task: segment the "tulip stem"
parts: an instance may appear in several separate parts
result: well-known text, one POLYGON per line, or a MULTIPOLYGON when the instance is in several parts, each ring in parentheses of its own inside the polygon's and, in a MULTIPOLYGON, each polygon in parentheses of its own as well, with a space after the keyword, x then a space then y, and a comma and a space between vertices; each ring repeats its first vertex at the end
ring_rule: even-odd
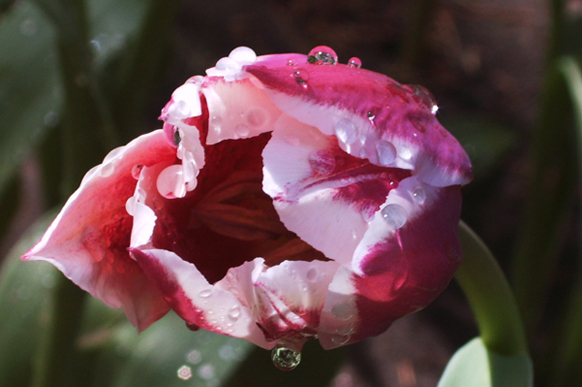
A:
POLYGON ((464 255, 463 261, 456 275, 457 280, 469 301, 474 313, 481 335, 482 340, 489 349, 501 355, 510 356, 527 352, 526 340, 517 305, 509 284, 491 252, 482 241, 462 220, 459 225, 459 233, 464 255))

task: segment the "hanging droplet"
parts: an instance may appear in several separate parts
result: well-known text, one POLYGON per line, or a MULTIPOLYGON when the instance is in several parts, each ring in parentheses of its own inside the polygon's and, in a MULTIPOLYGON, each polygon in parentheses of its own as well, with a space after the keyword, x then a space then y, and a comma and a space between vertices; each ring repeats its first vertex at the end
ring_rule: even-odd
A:
POLYGON ((331 153, 321 150, 311 152, 308 157, 308 161, 310 166, 315 173, 319 175, 326 176, 330 174, 334 171, 336 166, 336 162, 334 157, 331 153))
POLYGON ((420 187, 419 187, 414 190, 413 195, 414 199, 420 204, 423 204, 426 200, 426 193, 424 189, 420 187))
POLYGON ((186 323, 186 327, 190 330, 193 331, 197 331, 201 329, 201 327, 196 324, 192 323, 186 323))
POLYGON ((310 74, 304 69, 297 69, 292 74, 296 82, 300 85, 306 90, 308 86, 308 82, 310 78, 310 74))
POLYGON ((360 68, 362 64, 361 60, 357 57, 353 57, 349 59, 348 63, 348 67, 353 68, 360 68))
POLYGON ((391 164, 395 161, 397 154, 396 149, 393 144, 387 141, 379 141, 376 146, 376 150, 378 161, 380 165, 387 166, 391 164))
POLYGON ((310 51, 307 58, 308 63, 312 64, 325 65, 333 65, 337 64, 338 57, 334 50, 329 47, 325 46, 317 46, 310 51))
POLYGON ((354 123, 350 120, 342 118, 334 125, 334 131, 339 140, 346 144, 351 144, 355 142, 357 138, 357 129, 354 123))
POLYGON ((389 204, 380 211, 385 222, 390 226, 397 230, 405 225, 407 218, 406 213, 403 207, 398 204, 389 204))
POLYGON ((285 347, 274 347, 271 353, 271 358, 275 366, 279 369, 283 371, 290 371, 296 368, 300 364, 301 358, 301 353, 297 352, 285 347))

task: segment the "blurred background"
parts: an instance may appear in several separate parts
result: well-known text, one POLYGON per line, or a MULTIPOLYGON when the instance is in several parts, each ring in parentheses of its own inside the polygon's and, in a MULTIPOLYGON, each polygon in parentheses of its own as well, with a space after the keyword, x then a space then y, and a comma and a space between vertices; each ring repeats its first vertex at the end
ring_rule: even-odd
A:
MULTIPOLYGON (((361 58, 363 68, 383 73, 402 83, 420 84, 432 91, 440 107, 437 117, 462 143, 474 163, 475 181, 464 188, 463 219, 482 237, 498 259, 515 290, 526 328, 539 386, 582 386, 578 365, 582 359, 582 336, 579 238, 578 143, 582 123, 573 93, 582 47, 582 0, 258 0, 185 1, 127 0, 0 0, 0 260, 5 260, 0 278, 0 386, 29 386, 53 283, 60 274, 40 263, 22 263, 16 258, 32 244, 47 223, 46 211, 57 210, 88 168, 99 163, 108 151, 143 133, 162 127, 158 115, 174 89, 192 75, 201 74, 237 46, 249 46, 260 54, 287 52, 307 53, 318 44, 333 47, 343 64, 354 56, 361 58)), ((294 372, 283 374, 270 365, 269 354, 241 342, 204 332, 190 333, 171 315, 138 336, 118 311, 110 311, 94 300, 88 301, 77 346, 82 360, 70 377, 70 385, 107 386, 289 386, 435 386, 452 353, 478 333, 469 305, 455 282, 427 309, 398 321, 387 333, 340 350, 324 352, 314 342, 304 351, 302 364, 294 372)))

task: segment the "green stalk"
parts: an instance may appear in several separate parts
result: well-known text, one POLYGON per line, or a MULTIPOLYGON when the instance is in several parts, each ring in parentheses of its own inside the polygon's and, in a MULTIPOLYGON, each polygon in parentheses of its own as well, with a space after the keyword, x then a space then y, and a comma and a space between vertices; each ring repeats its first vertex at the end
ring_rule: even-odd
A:
MULTIPOLYGON (((558 337, 556 351, 552 357, 553 363, 552 386, 570 386, 578 384, 582 377, 582 370, 580 366, 582 362, 582 274, 581 270, 582 258, 579 262, 577 282, 566 305, 566 314, 563 326, 558 332, 558 337)), ((574 58, 566 57, 558 62, 558 70, 562 75, 568 88, 574 115, 577 137, 578 182, 582 182, 582 70, 574 58)), ((582 231, 582 219, 579 226, 582 231)))
POLYGON ((483 341, 488 348, 498 354, 505 356, 510 356, 527 353, 527 346, 524 331, 515 299, 508 283, 504 275, 493 256, 487 247, 481 240, 462 220, 459 225, 459 234, 463 251, 463 261, 455 277, 468 299, 474 313, 483 341))

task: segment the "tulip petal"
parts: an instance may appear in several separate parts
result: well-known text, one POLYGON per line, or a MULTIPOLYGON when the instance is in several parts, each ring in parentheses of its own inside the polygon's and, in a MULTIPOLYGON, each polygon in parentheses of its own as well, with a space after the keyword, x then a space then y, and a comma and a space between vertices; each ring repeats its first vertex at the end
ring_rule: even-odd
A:
POLYGON ((338 146, 334 136, 325 136, 317 129, 304 124, 288 116, 282 116, 277 122, 271 139, 263 151, 264 165, 263 190, 273 198, 274 205, 283 223, 307 243, 324 253, 327 257, 344 264, 350 264, 356 248, 368 228, 368 223, 384 202, 390 190, 398 186, 398 181, 410 175, 410 171, 379 167, 344 153, 338 146))
MULTIPOLYGON (((396 319, 425 307, 446 287, 460 263, 462 254, 457 234, 457 226, 460 213, 461 201, 459 186, 440 188, 433 193, 427 192, 427 198, 422 211, 418 211, 406 221, 402 227, 395 230, 381 225, 385 220, 379 217, 374 220, 369 231, 356 251, 355 272, 352 278, 357 296, 358 322, 356 340, 383 332, 396 319)), ((394 199, 397 193, 395 189, 389 196, 387 202, 396 201, 405 206, 402 198, 394 199)), ((406 210, 413 212, 412 205, 406 210)), ((409 182, 403 181, 404 186, 409 182)))
POLYGON ((112 307, 123 307, 131 323, 141 331, 165 314, 170 309, 157 290, 145 276, 135 261, 130 258, 126 249, 129 244, 133 218, 126 212, 126 200, 133 195, 136 184, 136 177, 144 166, 150 166, 165 160, 175 160, 175 149, 168 144, 162 131, 159 130, 137 138, 126 146, 113 151, 105 158, 104 163, 88 172, 78 190, 72 195, 40 241, 22 257, 27 260, 46 260, 58 267, 65 275, 82 288, 112 307))
POLYGON ((178 315, 192 328, 203 328, 211 331, 245 339, 264 348, 273 347, 266 341, 262 332, 254 322, 250 309, 239 301, 232 293, 211 285, 194 265, 182 259, 174 253, 166 250, 156 249, 147 249, 143 250, 132 248, 131 253, 142 269, 161 292, 167 302, 178 315))
POLYGON ((455 138, 440 125, 434 116, 435 109, 428 101, 423 88, 401 85, 386 76, 362 69, 341 65, 322 65, 308 64, 306 59, 296 61, 296 66, 282 65, 283 56, 273 55, 259 58, 255 63, 244 67, 245 71, 253 75, 265 86, 273 101, 283 112, 306 124, 316 127, 325 135, 337 135, 339 146, 348 153, 357 157, 367 158, 373 164, 414 170, 425 183, 435 186, 459 185, 468 183, 472 177, 471 164, 466 154, 455 138), (297 72, 304 74, 302 82, 297 77, 297 72), (387 147, 393 151, 386 153, 387 147))

